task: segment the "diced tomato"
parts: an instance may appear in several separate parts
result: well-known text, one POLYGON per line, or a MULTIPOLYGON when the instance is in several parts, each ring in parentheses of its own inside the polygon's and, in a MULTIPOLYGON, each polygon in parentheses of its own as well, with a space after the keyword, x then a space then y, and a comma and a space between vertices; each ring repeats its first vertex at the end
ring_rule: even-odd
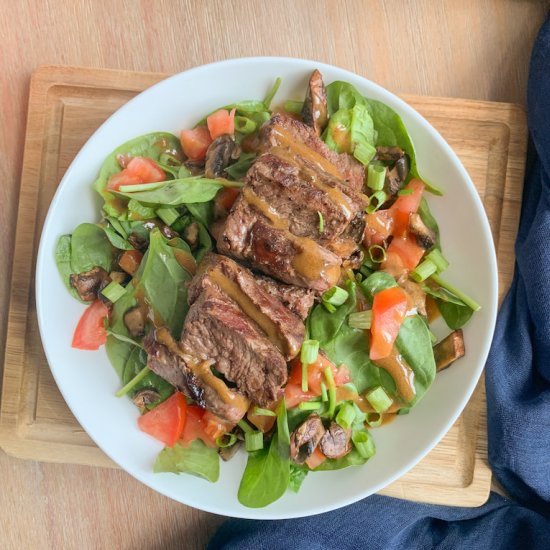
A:
POLYGON ((107 339, 107 335, 104 323, 105 318, 108 317, 109 311, 106 305, 100 300, 96 300, 88 306, 79 320, 74 333, 72 341, 72 347, 77 349, 86 350, 97 350, 100 346, 105 344, 107 339))
POLYGON ((420 179, 414 179, 409 182, 405 188, 413 191, 411 194, 398 196, 396 200, 390 209, 394 219, 394 228, 393 235, 400 236, 406 233, 409 223, 410 214, 414 213, 418 210, 424 189, 425 185, 420 179))
POLYGON ((285 404, 288 409, 294 408, 300 403, 305 401, 309 401, 317 396, 312 391, 303 392, 301 388, 301 384, 295 384, 289 382, 285 388, 284 392, 285 400, 285 404))
POLYGON ((336 386, 338 387, 351 382, 351 373, 346 365, 340 365, 336 370, 336 372, 333 371, 334 381, 336 386))
POLYGON ((142 431, 164 443, 171 448, 181 436, 186 423, 187 403, 182 393, 176 392, 162 403, 138 418, 138 426, 142 431))
POLYGON ((141 262, 143 255, 140 251, 136 250, 125 250, 120 256, 118 262, 119 266, 127 273, 132 276, 135 274, 141 262))
POLYGON ((214 440, 205 432, 205 423, 203 422, 203 418, 206 412, 204 409, 196 405, 187 405, 187 417, 181 438, 183 445, 185 446, 189 445, 192 441, 199 439, 203 441, 208 446, 213 448, 216 447, 214 440))
POLYGON ((160 182, 165 180, 166 176, 164 172, 156 162, 149 158, 136 156, 130 159, 126 167, 120 172, 115 174, 110 177, 107 186, 107 190, 118 191, 122 185, 133 185, 138 184, 160 182))
POLYGON ((365 228, 363 240, 366 247, 369 247, 373 245, 381 245, 392 235, 394 224, 392 213, 390 209, 385 210, 381 210, 371 214, 367 214, 365 218, 365 228))
POLYGON ((207 126, 213 141, 218 137, 225 134, 234 135, 234 119, 236 110, 233 108, 230 112, 224 109, 220 109, 207 118, 207 126))
POLYGON ((264 433, 270 431, 274 424, 276 420, 276 416, 258 415, 254 414, 255 405, 251 405, 248 411, 247 415, 247 419, 257 428, 264 433))
POLYGON ((180 140, 183 151, 190 160, 202 160, 205 158, 208 147, 213 142, 207 127, 203 126, 200 126, 190 130, 182 130, 180 134, 180 140))
POLYGON ((370 360, 382 359, 390 355, 394 343, 406 314, 408 303, 407 296, 401 287, 391 287, 374 294, 372 313, 370 350, 370 360))
POLYGON ((220 436, 224 433, 229 433, 234 428, 234 424, 226 421, 215 415, 209 411, 205 411, 202 418, 202 422, 204 427, 204 433, 214 442, 220 436))
POLYGON ((414 237, 407 233, 402 236, 397 236, 393 238, 387 250, 387 256, 386 261, 382 264, 382 268, 386 270, 386 264, 391 260, 391 256, 395 254, 400 257, 403 267, 407 270, 413 270, 419 263, 425 251, 421 246, 419 246, 414 237))
POLYGON ((229 211, 233 205, 238 195, 240 190, 237 188, 227 187, 223 187, 218 193, 215 199, 216 203, 220 206, 227 211, 229 211))
POLYGON ((312 470, 322 464, 327 458, 322 452, 318 445, 308 459, 305 461, 308 467, 312 470))

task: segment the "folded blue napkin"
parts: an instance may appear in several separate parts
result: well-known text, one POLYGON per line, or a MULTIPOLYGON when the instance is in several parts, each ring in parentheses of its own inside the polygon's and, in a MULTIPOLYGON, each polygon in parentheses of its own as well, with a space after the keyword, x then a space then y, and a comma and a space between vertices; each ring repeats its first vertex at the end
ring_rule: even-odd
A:
POLYGON ((550 16, 540 31, 532 54, 528 90, 528 111, 531 142, 525 183, 521 220, 516 245, 517 264, 513 283, 500 311, 492 347, 486 368, 489 450, 489 460, 494 474, 513 500, 492 494, 486 504, 478 508, 462 508, 418 504, 376 495, 339 510, 307 518, 270 522, 230 519, 222 525, 210 542, 209 549, 367 549, 468 548, 549 550, 550 546, 550 16))

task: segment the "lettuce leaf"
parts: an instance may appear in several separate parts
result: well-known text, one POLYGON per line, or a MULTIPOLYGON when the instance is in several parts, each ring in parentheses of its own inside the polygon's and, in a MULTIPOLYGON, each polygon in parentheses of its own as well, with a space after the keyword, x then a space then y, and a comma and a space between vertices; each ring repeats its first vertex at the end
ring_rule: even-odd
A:
POLYGON ((194 440, 189 447, 184 447, 178 443, 171 448, 166 446, 158 455, 154 465, 153 471, 156 473, 167 472, 178 473, 188 473, 205 479, 211 482, 216 482, 219 478, 219 456, 216 450, 208 447, 200 440, 194 440))

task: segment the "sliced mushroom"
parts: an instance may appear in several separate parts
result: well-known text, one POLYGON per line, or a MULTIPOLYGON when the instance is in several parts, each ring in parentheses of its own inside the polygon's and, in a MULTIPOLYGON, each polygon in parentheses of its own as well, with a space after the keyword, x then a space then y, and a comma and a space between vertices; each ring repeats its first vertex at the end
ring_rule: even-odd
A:
POLYGON ((395 195, 401 188, 408 175, 410 168, 410 161, 408 155, 404 155, 397 160, 391 169, 386 170, 384 190, 389 196, 395 195))
POLYGON ((351 429, 345 430, 338 424, 336 422, 332 421, 329 428, 323 436, 320 442, 320 448, 324 455, 333 459, 341 458, 350 452, 352 447, 350 441, 351 433, 351 429))
POLYGON ((199 242, 199 227, 197 223, 193 222, 187 226, 183 232, 183 237, 192 250, 196 248, 199 242))
POLYGON ((125 313, 123 317, 123 321, 130 334, 134 338, 139 338, 143 336, 145 332, 145 328, 147 317, 147 313, 144 307, 140 306, 134 306, 125 313))
POLYGON ((158 228, 164 236, 168 239, 179 237, 179 234, 169 226, 163 222, 157 219, 152 219, 154 220, 149 220, 143 224, 143 227, 149 231, 151 231, 155 228, 158 228))
POLYGON ((436 244, 437 238, 435 232, 426 226, 421 217, 418 213, 412 213, 409 218, 409 223, 408 230, 414 235, 418 245, 427 250, 434 246, 436 244))
POLYGON ((320 136, 328 122, 328 112, 326 91, 321 73, 316 69, 312 74, 310 78, 303 107, 301 114, 304 122, 315 130, 316 134, 320 136))
POLYGON ((144 238, 134 233, 131 233, 128 237, 128 241, 135 249, 140 250, 144 250, 147 248, 148 244, 147 240, 144 238))
POLYGON ((205 176, 208 178, 214 178, 222 176, 231 159, 235 158, 235 154, 241 149, 239 147, 230 135, 225 134, 215 139, 209 146, 206 154, 205 171, 205 176))
POLYGON ((224 461, 228 461, 235 455, 238 450, 242 445, 242 441, 241 440, 237 440, 237 442, 229 447, 227 447, 219 448, 218 452, 220 456, 224 461))
POLYGON ((298 464, 303 464, 313 452, 326 432, 325 431, 320 417, 316 414, 312 414, 291 434, 290 441, 290 456, 293 461, 298 464))
POLYGON ((192 175, 194 176, 203 174, 205 165, 205 161, 203 160, 188 160, 183 163, 186 168, 188 168, 192 175))
POLYGON ((100 291, 108 285, 111 280, 107 271, 100 267, 95 267, 89 271, 78 274, 74 274, 70 275, 70 284, 77 292, 81 300, 86 301, 92 301, 98 298, 100 291))
POLYGON ((154 403, 160 399, 160 394, 155 390, 151 388, 139 390, 133 397, 132 400, 136 406, 140 408, 141 410, 145 409, 147 405, 154 403))
POLYGON ((388 161, 397 161, 405 156, 405 151, 399 147, 395 146, 390 147, 386 146, 380 146, 376 148, 376 154, 373 160, 388 161))
POLYGON ((434 356, 436 363, 436 369, 438 372, 447 368, 455 361, 465 355, 465 348, 462 329, 457 329, 439 343, 433 348, 434 356))
POLYGON ((113 271, 109 273, 110 280, 122 285, 126 283, 128 279, 128 275, 126 272, 118 271, 113 271))

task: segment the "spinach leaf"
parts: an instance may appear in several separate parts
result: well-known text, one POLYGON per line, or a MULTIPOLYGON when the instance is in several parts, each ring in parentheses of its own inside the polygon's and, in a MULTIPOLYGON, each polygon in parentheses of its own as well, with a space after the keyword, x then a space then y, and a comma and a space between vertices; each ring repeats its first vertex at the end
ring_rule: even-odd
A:
POLYGON ((337 459, 327 459, 314 470, 315 472, 320 471, 330 471, 342 469, 351 466, 357 466, 365 464, 369 458, 366 458, 360 455, 358 451, 354 447, 350 453, 341 458, 337 459))
POLYGON ((113 249, 103 229, 97 225, 89 223, 83 223, 76 227, 72 234, 71 243, 71 266, 72 272, 77 274, 88 271, 97 266, 109 271, 111 270, 113 254, 113 249))
POLYGON ((156 473, 164 472, 181 473, 187 473, 201 477, 211 482, 216 482, 219 478, 219 456, 215 449, 207 447, 201 440, 194 440, 189 447, 184 447, 177 442, 172 448, 166 447, 159 453, 155 462, 153 470, 156 473))
POLYGON ((214 218, 213 204, 212 200, 207 202, 197 203, 192 203, 186 204, 187 210, 191 213, 193 217, 203 225, 209 228, 214 218))
POLYGON ((436 242, 435 247, 440 248, 440 233, 437 221, 433 216, 429 207, 428 203, 424 197, 422 197, 419 207, 418 212, 424 224, 435 233, 436 237, 436 242))
POLYGON ((154 132, 133 139, 123 144, 114 150, 105 160, 100 170, 98 178, 94 184, 94 189, 101 195, 105 202, 104 209, 108 214, 117 217, 124 212, 125 207, 117 201, 115 195, 105 190, 110 177, 115 174, 121 171, 122 169, 116 157, 119 155, 126 155, 146 157, 158 162, 161 155, 168 151, 175 151, 181 155, 181 146, 178 138, 172 134, 161 132, 154 132))
POLYGON ((168 181, 161 186, 153 190, 147 191, 140 191, 129 193, 121 193, 117 192, 116 195, 135 200, 146 204, 170 206, 179 206, 183 204, 206 202, 212 200, 222 186, 214 179, 209 179, 198 176, 191 177, 173 180, 168 181))
POLYGON ((77 292, 70 283, 70 275, 74 273, 71 266, 71 235, 62 235, 58 240, 55 251, 55 261, 60 275, 66 288, 68 289, 72 296, 82 302, 77 292))
POLYGON ((443 302, 449 302, 461 306, 465 306, 464 302, 449 292, 445 289, 441 288, 437 289, 432 289, 426 285, 422 285, 422 290, 427 294, 431 296, 436 299, 438 299, 443 302))
POLYGON ((112 246, 118 249, 123 250, 132 250, 134 247, 125 239, 110 226, 104 226, 103 229, 112 246))
POLYGON ((443 300, 437 297, 436 302, 443 318, 450 329, 455 330, 464 326, 470 319, 474 312, 470 307, 463 303, 459 304, 454 300, 443 300))
POLYGON ((328 109, 329 117, 332 117, 334 113, 341 109, 352 109, 357 104, 365 104, 365 98, 358 92, 354 86, 346 82, 340 81, 334 81, 326 87, 328 109))
POLYGON ((229 176, 235 180, 238 180, 244 178, 248 170, 252 164, 256 157, 256 153, 242 153, 237 161, 233 164, 227 167, 225 171, 229 176))
POLYGON ((153 310, 163 321, 166 326, 170 328, 174 336, 179 337, 185 316, 188 310, 187 297, 187 289, 185 283, 191 279, 191 274, 181 267, 176 258, 172 247, 167 244, 159 230, 155 227, 150 234, 150 244, 137 272, 135 277, 137 281, 136 292, 143 292, 153 310))
POLYGON ((350 129, 352 117, 352 109, 340 109, 330 116, 328 125, 322 137, 329 148, 339 153, 350 153, 351 151, 350 129))
POLYGON ((378 271, 370 275, 363 281, 359 285, 365 296, 371 303, 375 294, 385 289, 397 286, 395 279, 386 272, 378 271))
POLYGON ((429 329, 420 316, 416 315, 406 318, 401 326, 395 345, 414 372, 415 376, 415 382, 416 396, 413 404, 418 403, 424 394, 431 385, 435 377, 436 369, 429 329))
POLYGON ((126 287, 126 293, 119 298, 115 303, 111 312, 110 321, 110 329, 115 337, 116 336, 120 335, 130 340, 130 335, 124 323, 123 316, 129 309, 137 304, 134 294, 136 290, 132 284, 128 284, 126 287))
POLYGON ((112 335, 108 335, 106 344, 105 346, 108 357, 115 371, 121 379, 123 375, 126 364, 134 346, 118 339, 112 335))
POLYGON ((308 468, 296 464, 292 462, 290 464, 290 474, 289 487, 294 493, 298 493, 300 489, 302 484, 306 477, 308 473, 308 468))
POLYGON ((194 253, 197 263, 201 261, 205 255, 213 249, 212 240, 208 231, 200 222, 199 224, 199 247, 194 253))
POLYGON ((239 487, 238 496, 239 502, 245 506, 253 508, 264 507, 280 498, 288 487, 290 479, 290 439, 284 398, 279 407, 277 422, 277 432, 273 437, 268 448, 249 454, 247 464, 239 487))
MULTIPOLYGON (((139 201, 132 197, 129 201, 127 206, 129 213, 128 217, 131 219, 143 220, 147 220, 152 219, 157 217, 155 208, 143 205, 139 201)), ((128 196, 132 196, 132 194, 128 194, 128 196)))

